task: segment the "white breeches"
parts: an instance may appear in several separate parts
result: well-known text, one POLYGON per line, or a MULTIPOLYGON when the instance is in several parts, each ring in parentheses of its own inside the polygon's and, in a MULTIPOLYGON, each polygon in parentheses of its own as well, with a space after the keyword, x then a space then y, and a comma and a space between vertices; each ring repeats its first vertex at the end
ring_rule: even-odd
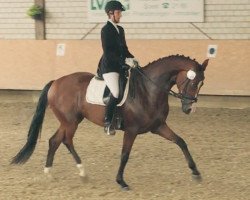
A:
POLYGON ((119 74, 116 72, 111 72, 103 74, 103 78, 107 86, 110 90, 112 94, 115 98, 118 98, 119 94, 119 74))

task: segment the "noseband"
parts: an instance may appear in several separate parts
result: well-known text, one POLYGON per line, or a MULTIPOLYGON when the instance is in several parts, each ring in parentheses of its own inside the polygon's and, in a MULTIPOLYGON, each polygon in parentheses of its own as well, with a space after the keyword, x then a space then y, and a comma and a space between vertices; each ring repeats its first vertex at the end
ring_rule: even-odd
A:
MULTIPOLYGON (((197 102, 198 100, 197 96, 198 96, 201 86, 202 88, 203 82, 202 83, 199 87, 196 97, 192 97, 192 96, 186 94, 188 85, 190 81, 190 79, 186 78, 181 85, 185 84, 186 83, 185 87, 184 88, 184 93, 177 93, 172 90, 166 91, 166 88, 160 88, 160 89, 169 94, 177 98, 181 99, 182 102, 186 101, 184 100, 189 100, 191 104, 192 103, 197 102)), ((137 70, 141 75, 152 83, 157 87, 159 87, 156 83, 143 73, 143 71, 142 71, 140 66, 136 66, 138 67, 134 67, 133 69, 137 70)))
POLYGON ((184 100, 188 100, 191 102, 189 103, 194 103, 198 101, 198 98, 197 97, 199 93, 201 86, 202 88, 203 82, 203 80, 199 87, 198 91, 196 95, 196 97, 193 97, 185 93, 187 93, 187 88, 189 84, 189 83, 191 80, 187 78, 186 78, 181 85, 181 87, 184 83, 185 85, 183 91, 185 92, 177 93, 172 90, 169 91, 169 94, 177 98, 181 99, 182 102, 186 101, 184 100))

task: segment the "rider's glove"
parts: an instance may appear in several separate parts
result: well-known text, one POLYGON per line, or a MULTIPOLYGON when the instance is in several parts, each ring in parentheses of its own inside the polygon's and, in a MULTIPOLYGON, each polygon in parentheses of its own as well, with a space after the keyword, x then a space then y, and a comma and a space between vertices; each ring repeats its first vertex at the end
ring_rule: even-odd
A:
POLYGON ((138 62, 135 58, 126 58, 125 61, 126 64, 133 68, 137 66, 138 66, 139 63, 138 62))
POLYGON ((139 61, 135 58, 133 58, 134 65, 135 67, 139 66, 139 61))

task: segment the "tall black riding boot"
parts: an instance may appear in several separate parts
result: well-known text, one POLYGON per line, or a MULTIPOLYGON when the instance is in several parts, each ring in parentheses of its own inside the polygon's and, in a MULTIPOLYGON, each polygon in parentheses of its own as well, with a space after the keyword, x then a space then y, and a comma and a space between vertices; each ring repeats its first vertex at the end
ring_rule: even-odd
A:
POLYGON ((117 102, 117 98, 113 97, 113 96, 111 93, 110 99, 107 104, 106 106, 104 122, 104 132, 108 134, 106 135, 115 135, 116 131, 115 133, 115 128, 112 124, 112 123, 114 112, 116 108, 117 102))

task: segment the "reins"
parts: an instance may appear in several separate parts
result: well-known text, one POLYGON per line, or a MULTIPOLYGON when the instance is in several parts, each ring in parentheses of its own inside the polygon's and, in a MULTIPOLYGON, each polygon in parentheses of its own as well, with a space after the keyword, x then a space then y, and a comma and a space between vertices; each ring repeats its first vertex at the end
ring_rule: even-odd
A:
MULTIPOLYGON (((138 73, 139 71, 139 75, 140 74, 154 85, 158 88, 159 86, 151 79, 143 73, 142 68, 138 65, 137 67, 131 68, 137 70, 138 73)), ((166 91, 166 88, 161 88, 163 91, 169 94, 170 93, 166 91)), ((174 90, 173 93, 175 93, 174 90)))
MULTIPOLYGON (((170 89, 169 91, 164 87, 165 88, 160 87, 161 91, 162 90, 166 93, 176 98, 178 98, 182 100, 183 101, 185 99, 191 100, 193 102, 197 102, 198 99, 193 97, 190 97, 186 95, 180 94, 182 93, 177 93, 170 89)), ((130 68, 135 70, 154 85, 158 88, 159 88, 159 86, 151 79, 147 76, 146 76, 142 70, 142 69, 139 65, 133 68, 130 68)), ((184 80, 182 84, 184 84, 185 83, 187 79, 184 80)), ((187 85, 185 88, 186 90, 187 85)))

